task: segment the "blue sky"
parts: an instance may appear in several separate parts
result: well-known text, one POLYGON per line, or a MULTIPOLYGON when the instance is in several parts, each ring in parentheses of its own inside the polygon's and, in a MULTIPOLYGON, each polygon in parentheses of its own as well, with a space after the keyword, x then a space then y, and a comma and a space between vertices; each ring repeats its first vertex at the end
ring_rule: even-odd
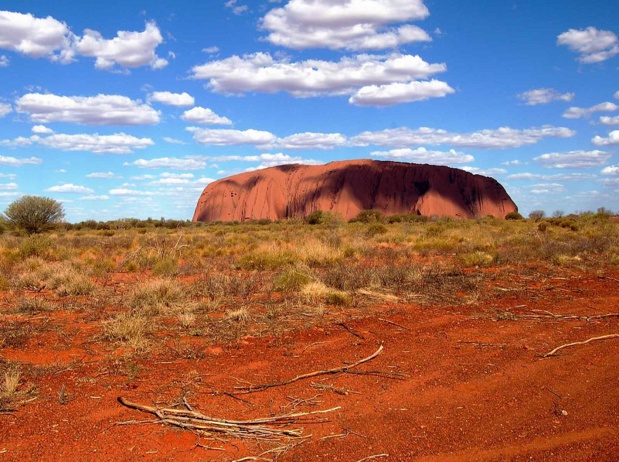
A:
POLYGON ((3 0, 0 9, 0 210, 23 194, 48 196, 63 202, 69 221, 104 220, 129 217, 191 219, 200 191, 213 180, 241 172, 286 163, 320 164, 336 160, 366 158, 446 165, 494 177, 502 183, 525 215, 532 210, 575 212, 605 207, 618 211, 619 173, 619 1, 501 0, 275 0, 75 1, 3 0))

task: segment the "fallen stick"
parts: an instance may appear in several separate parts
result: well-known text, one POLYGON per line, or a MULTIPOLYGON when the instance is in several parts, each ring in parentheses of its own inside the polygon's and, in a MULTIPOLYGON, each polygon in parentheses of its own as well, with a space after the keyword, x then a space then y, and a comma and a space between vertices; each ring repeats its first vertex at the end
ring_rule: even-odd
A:
POLYGON ((365 337, 362 335, 358 333, 353 330, 348 326, 344 323, 342 322, 336 324, 342 327, 346 330, 352 335, 356 337, 362 339, 360 340, 365 340, 365 337))
POLYGON ((407 327, 392 321, 386 319, 380 318, 378 318, 378 320, 398 327, 410 331, 411 329, 407 327))
MULTIPOLYGON (((231 437, 242 438, 248 438, 265 441, 284 438, 304 438, 302 429, 293 429, 277 428, 286 425, 301 423, 322 423, 327 420, 314 417, 318 414, 323 414, 340 409, 340 407, 317 411, 292 413, 270 417, 247 420, 234 420, 213 418, 195 411, 167 408, 158 408, 142 404, 134 403, 122 397, 117 397, 118 402, 127 407, 155 415, 160 420, 148 421, 143 423, 158 422, 202 433, 206 435, 221 434, 231 437)), ((123 425, 140 422, 119 422, 117 425, 123 425)))
POLYGON ((275 387, 288 385, 301 380, 323 375, 329 375, 348 372, 350 370, 377 357, 383 351, 383 347, 381 344, 380 347, 371 355, 352 364, 331 369, 312 372, 297 376, 289 380, 280 382, 257 385, 252 385, 245 387, 235 387, 237 394, 246 394, 266 390, 275 387))
POLYGON ((378 454, 370 456, 363 458, 356 462, 363 462, 375 459, 380 458, 388 457, 388 454, 384 454, 378 454))
POLYGON ((549 352, 543 355, 543 357, 547 357, 555 355, 561 349, 573 346, 582 345, 595 341, 597 341, 615 338, 619 338, 619 334, 611 334, 602 336, 590 338, 584 341, 578 342, 574 342, 561 345, 555 348, 549 352))

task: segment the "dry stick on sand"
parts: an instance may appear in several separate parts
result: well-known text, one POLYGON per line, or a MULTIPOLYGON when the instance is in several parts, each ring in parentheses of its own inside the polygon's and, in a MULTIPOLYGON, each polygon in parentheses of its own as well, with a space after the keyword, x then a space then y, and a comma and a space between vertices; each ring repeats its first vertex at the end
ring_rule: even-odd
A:
POLYGON ((250 385, 246 387, 235 387, 237 394, 246 394, 266 390, 275 387, 288 385, 301 380, 323 375, 329 375, 348 372, 350 370, 377 357, 383 351, 383 345, 381 345, 373 354, 354 363, 353 364, 326 370, 317 371, 301 375, 298 376, 286 381, 259 385, 250 385))
POLYGON ((579 345, 583 345, 595 341, 610 339, 615 338, 619 338, 619 334, 611 334, 602 336, 590 338, 584 341, 578 342, 569 343, 561 345, 555 348, 551 351, 543 355, 544 358, 555 355, 561 349, 569 347, 579 345))
MULTIPOLYGON (((340 409, 340 407, 317 411, 293 413, 276 416, 243 421, 213 418, 195 411, 166 408, 159 408, 131 402, 122 397, 118 397, 118 402, 127 407, 156 415, 159 420, 153 422, 159 422, 198 432, 207 436, 212 436, 216 434, 239 438, 247 438, 265 441, 287 438, 303 438, 303 429, 293 429, 277 428, 281 426, 302 423, 323 423, 328 420, 314 417, 318 414, 323 414, 340 409)), ((124 425, 136 422, 119 422, 117 425, 124 425)))

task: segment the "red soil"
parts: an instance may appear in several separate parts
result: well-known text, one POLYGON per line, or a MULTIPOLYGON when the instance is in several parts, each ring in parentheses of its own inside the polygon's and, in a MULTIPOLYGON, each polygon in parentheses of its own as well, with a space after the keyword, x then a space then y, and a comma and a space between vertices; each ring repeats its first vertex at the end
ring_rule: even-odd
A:
MULTIPOLYGON (((239 419, 260 417, 293 410, 292 399, 311 399, 295 408, 296 412, 341 407, 325 416, 330 422, 304 427, 313 436, 278 459, 296 461, 357 461, 372 455, 388 455, 374 460, 399 461, 617 461, 619 452, 619 338, 562 349, 555 357, 541 357, 558 345, 619 332, 619 317, 582 320, 513 317, 539 310, 590 316, 619 311, 619 274, 608 273, 603 277, 575 272, 532 282, 503 276, 484 289, 500 295, 471 305, 425 308, 412 304, 381 305, 358 319, 341 318, 357 336, 334 322, 273 338, 246 338, 235 344, 207 346, 202 339, 163 337, 169 348, 146 359, 127 360, 112 344, 97 339, 100 322, 92 322, 79 313, 52 312, 32 317, 21 315, 3 316, 2 323, 21 323, 31 329, 21 345, 0 348, 1 360, 22 362, 25 381, 36 386, 36 399, 0 415, 0 461, 103 460, 231 460, 259 454, 273 445, 237 440, 213 441, 176 428, 155 424, 115 425, 123 421, 144 421, 153 416, 119 405, 118 395, 136 402, 167 407, 185 398, 195 409, 212 416, 239 419), (304 373, 337 367, 370 355, 382 343, 384 352, 355 371, 379 370, 406 374, 401 380, 373 375, 341 374, 310 379, 235 398, 221 393, 247 381, 257 384, 285 380, 304 373), (312 381, 350 391, 348 395, 312 388, 312 381)), ((7 310, 11 301, 4 297, 0 310, 7 310)))

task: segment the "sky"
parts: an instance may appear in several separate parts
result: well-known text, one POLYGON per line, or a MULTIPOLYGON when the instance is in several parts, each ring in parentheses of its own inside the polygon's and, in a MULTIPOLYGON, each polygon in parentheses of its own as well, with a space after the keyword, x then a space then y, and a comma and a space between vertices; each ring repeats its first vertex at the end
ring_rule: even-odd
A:
POLYGON ((619 3, 615 0, 473 0, 115 0, 80 2, 69 0, 3 0, 0 4, 0 211, 22 195, 39 195, 62 201, 68 221, 144 218, 191 219, 201 191, 209 182, 235 174, 287 163, 322 164, 333 161, 362 158, 445 165, 492 177, 501 182, 524 215, 534 210, 577 212, 602 208, 619 211, 619 3))

